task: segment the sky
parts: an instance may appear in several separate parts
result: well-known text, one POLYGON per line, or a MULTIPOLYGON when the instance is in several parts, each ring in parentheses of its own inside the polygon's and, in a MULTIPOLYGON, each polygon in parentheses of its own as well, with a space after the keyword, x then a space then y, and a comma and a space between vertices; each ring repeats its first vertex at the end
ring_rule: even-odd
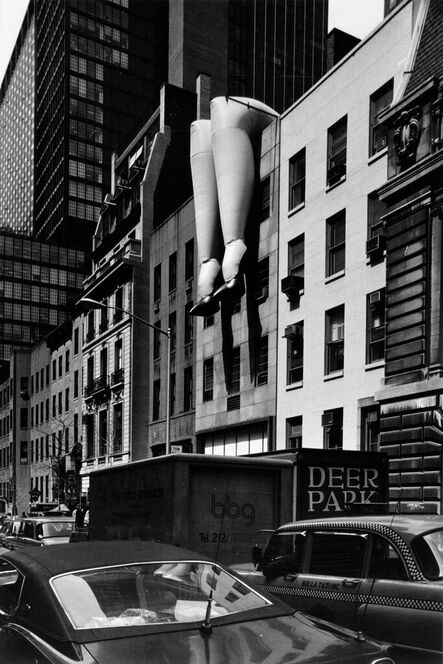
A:
MULTIPOLYGON (((336 27, 363 39, 383 18, 383 0, 329 0, 329 31, 332 27, 336 27)), ((2 80, 22 22, 29 0, 0 0, 0 82, 2 80)))

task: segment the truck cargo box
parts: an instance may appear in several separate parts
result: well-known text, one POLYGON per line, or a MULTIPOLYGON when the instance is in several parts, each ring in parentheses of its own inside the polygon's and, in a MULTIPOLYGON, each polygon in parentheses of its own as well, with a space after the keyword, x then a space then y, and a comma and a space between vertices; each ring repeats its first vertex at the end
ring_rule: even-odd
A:
POLYGON ((293 462, 288 459, 213 456, 193 454, 174 454, 131 463, 93 472, 90 476, 90 539, 149 539, 179 545, 209 555, 226 564, 231 564, 248 559, 259 529, 273 529, 293 517, 293 462))

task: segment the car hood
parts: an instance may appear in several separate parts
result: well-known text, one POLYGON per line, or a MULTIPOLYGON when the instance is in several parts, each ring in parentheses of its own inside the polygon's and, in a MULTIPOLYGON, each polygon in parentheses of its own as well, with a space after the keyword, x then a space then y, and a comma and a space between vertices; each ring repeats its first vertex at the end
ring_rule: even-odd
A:
POLYGON ((161 633, 102 641, 90 642, 84 645, 98 664, 147 664, 221 664, 261 664, 308 664, 312 663, 343 664, 360 664, 372 662, 376 657, 387 656, 387 647, 372 641, 355 639, 353 633, 325 623, 319 624, 301 614, 267 620, 257 620, 226 625, 215 625, 210 633, 205 634, 200 629, 188 628, 172 633, 161 633))

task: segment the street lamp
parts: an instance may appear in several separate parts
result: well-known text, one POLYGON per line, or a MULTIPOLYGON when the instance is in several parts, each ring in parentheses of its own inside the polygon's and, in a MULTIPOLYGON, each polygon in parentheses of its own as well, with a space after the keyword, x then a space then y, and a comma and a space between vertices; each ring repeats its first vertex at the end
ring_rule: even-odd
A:
POLYGON ((146 325, 167 337, 167 369, 166 392, 166 454, 170 454, 170 378, 171 356, 171 328, 169 327, 165 330, 123 308, 110 305, 98 301, 88 297, 84 297, 79 300, 78 304, 85 304, 92 308, 99 309, 105 309, 110 308, 125 313, 130 317, 146 325))

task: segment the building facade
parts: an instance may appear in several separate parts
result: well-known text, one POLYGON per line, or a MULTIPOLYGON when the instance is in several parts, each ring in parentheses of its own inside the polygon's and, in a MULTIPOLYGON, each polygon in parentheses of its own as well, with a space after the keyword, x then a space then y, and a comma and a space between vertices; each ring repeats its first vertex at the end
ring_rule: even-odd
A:
POLYGON ((31 3, 25 17, 14 49, 0 89, 0 229, 31 235, 33 228, 34 136, 35 104, 35 63, 34 59, 35 47, 35 27, 33 7, 31 3))

